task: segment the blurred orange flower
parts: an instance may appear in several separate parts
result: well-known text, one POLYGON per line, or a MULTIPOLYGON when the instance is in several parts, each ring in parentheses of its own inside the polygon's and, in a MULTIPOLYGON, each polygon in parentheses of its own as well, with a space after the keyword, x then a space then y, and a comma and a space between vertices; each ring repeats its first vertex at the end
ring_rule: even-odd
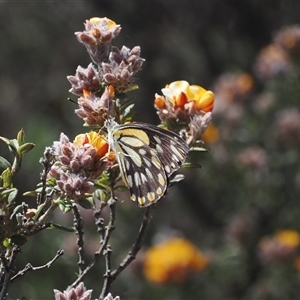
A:
POLYGON ((207 128, 202 137, 202 139, 205 143, 209 144, 213 144, 217 142, 219 140, 220 134, 219 130, 218 129, 215 125, 211 123, 207 128))
POLYGON ((191 243, 184 239, 178 238, 174 238, 168 240, 149 249, 145 254, 144 271, 145 277, 150 281, 157 284, 174 283, 183 283, 186 279, 188 275, 194 272, 198 272, 204 270, 208 264, 208 257, 205 255, 191 243))
POLYGON ((274 236, 270 238, 266 237, 262 238, 259 244, 260 254, 261 259, 266 263, 270 262, 281 261, 293 257, 296 251, 300 244, 300 235, 298 231, 289 229, 290 230, 280 230, 275 233, 274 236))
POLYGON ((297 271, 300 271, 300 256, 297 256, 294 262, 294 265, 297 271))
POLYGON ((281 244, 290 247, 295 248, 293 247, 298 247, 300 243, 300 235, 298 231, 294 230, 280 230, 275 233, 275 240, 279 242, 281 244))
POLYGON ((270 44, 261 50, 259 55, 256 60, 254 68, 256 73, 258 77, 264 80, 274 78, 279 75, 282 74, 288 75, 292 74, 293 70, 293 66, 289 60, 289 58, 285 50, 278 46, 273 44, 270 44))

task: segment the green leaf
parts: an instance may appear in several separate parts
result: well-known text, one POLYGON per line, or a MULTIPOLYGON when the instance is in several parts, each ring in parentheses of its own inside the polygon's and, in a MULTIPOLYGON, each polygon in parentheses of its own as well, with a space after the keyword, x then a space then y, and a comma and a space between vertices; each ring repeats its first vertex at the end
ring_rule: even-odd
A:
POLYGON ((127 93, 131 91, 139 89, 139 87, 136 83, 135 85, 133 85, 128 88, 123 92, 126 93, 127 93))
POLYGON ((23 219, 23 215, 21 213, 17 213, 16 216, 16 220, 18 225, 23 225, 24 220, 23 219))
POLYGON ((11 166, 10 162, 5 159, 5 158, 0 156, 0 169, 4 170, 11 167, 11 166))
POLYGON ((101 189, 97 189, 96 191, 95 189, 94 195, 94 199, 101 200, 99 201, 104 201, 106 202, 109 197, 110 193, 105 190, 101 189))
POLYGON ((18 193, 18 190, 16 188, 12 188, 10 193, 9 194, 8 198, 7 200, 9 205, 11 205, 15 200, 18 193))
POLYGON ((135 105, 136 104, 132 104, 128 106, 127 106, 122 113, 122 122, 124 123, 131 120, 134 114, 134 112, 132 111, 135 105))
POLYGON ((172 186, 177 183, 181 181, 185 178, 183 174, 177 174, 172 178, 170 180, 170 186, 172 186))
POLYGON ((26 153, 33 149, 35 146, 35 144, 31 143, 26 143, 24 144, 18 148, 18 153, 21 155, 26 153))
POLYGON ((37 210, 33 219, 36 220, 39 218, 40 214, 44 208, 46 204, 44 203, 40 204, 37 208, 37 210))
POLYGON ((128 191, 128 187, 124 185, 121 185, 117 186, 113 189, 116 191, 121 192, 128 191))
POLYGON ((24 245, 27 241, 27 237, 23 235, 17 234, 11 237, 11 242, 15 244, 20 246, 24 245))
POLYGON ((25 133, 23 129, 22 129, 18 132, 17 137, 17 141, 19 145, 23 145, 24 144, 26 139, 25 137, 25 133))
POLYGON ((0 136, 0 140, 1 140, 7 144, 8 146, 10 144, 10 140, 4 137, 0 136))
POLYGON ((192 147, 188 150, 191 151, 205 152, 209 152, 209 150, 203 147, 192 147))
POLYGON ((110 185, 108 172, 103 172, 100 178, 96 181, 94 182, 95 186, 99 187, 105 190, 109 190, 110 189, 110 185))
POLYGON ((70 201, 66 200, 60 200, 58 204, 60 209, 61 209, 62 212, 66 213, 72 210, 72 203, 70 201))
POLYGON ((37 197, 37 193, 38 195, 37 191, 26 191, 28 192, 24 192, 23 195, 24 196, 26 196, 37 197))
POLYGON ((94 201, 90 201, 87 199, 81 199, 77 201, 80 206, 86 209, 92 209, 94 207, 94 203, 91 203, 94 201))
POLYGON ((3 246, 7 248, 11 246, 11 239, 9 238, 5 238, 3 242, 3 246))
POLYGON ((17 158, 19 156, 18 153, 17 148, 18 150, 19 145, 16 139, 12 139, 14 140, 9 140, 9 142, 8 146, 10 151, 14 153, 14 154, 17 158))
POLYGON ((186 162, 180 167, 185 168, 201 168, 203 167, 199 164, 195 163, 186 162))
POLYGON ((52 225, 48 228, 51 229, 53 228, 68 232, 74 232, 75 230, 74 228, 70 227, 66 227, 59 224, 52 223, 52 225))
POLYGON ((15 215, 20 212, 22 211, 23 207, 23 205, 21 204, 15 207, 12 214, 11 214, 10 218, 11 220, 14 216, 15 215))
POLYGON ((8 196, 11 192, 15 190, 15 188, 4 188, 6 189, 1 189, 1 195, 4 196, 8 196))
POLYGON ((3 181, 2 187, 3 186, 5 188, 10 188, 12 184, 12 173, 10 168, 8 168, 2 172, 1 177, 3 181))

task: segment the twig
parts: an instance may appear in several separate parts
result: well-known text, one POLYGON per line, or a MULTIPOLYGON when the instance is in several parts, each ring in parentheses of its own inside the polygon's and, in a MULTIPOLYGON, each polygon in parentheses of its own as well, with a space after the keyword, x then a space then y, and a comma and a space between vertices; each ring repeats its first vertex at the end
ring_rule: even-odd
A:
POLYGON ((104 299, 105 295, 107 295, 108 292, 112 283, 121 272, 134 260, 137 254, 141 248, 143 239, 145 235, 146 230, 151 220, 151 214, 153 207, 154 209, 153 204, 145 209, 145 212, 143 218, 136 241, 135 241, 127 255, 117 268, 110 272, 110 276, 106 276, 102 291, 101 292, 99 299, 100 300, 104 299))
POLYGON ((13 267, 18 253, 21 249, 19 246, 14 246, 12 250, 11 257, 10 255, 9 261, 6 265, 5 269, 4 267, 5 273, 3 283, 1 286, 0 298, 1 300, 5 300, 7 295, 7 291, 10 283, 11 282, 11 278, 10 278, 13 267))
POLYGON ((99 235, 100 239, 100 243, 101 243, 105 236, 105 229, 104 220, 105 219, 101 218, 101 213, 103 209, 106 205, 107 204, 103 201, 101 201, 100 206, 99 208, 95 209, 94 214, 95 224, 97 228, 97 231, 99 235))
MULTIPOLYGON (((21 270, 14 276, 10 279, 10 283, 14 281, 17 278, 25 275, 26 272, 31 271, 35 271, 46 268, 50 268, 53 263, 61 256, 64 254, 64 250, 58 250, 56 254, 53 259, 46 263, 45 265, 34 267, 29 263, 21 270)), ((1 296, 0 299, 2 299, 1 296)))
POLYGON ((77 237, 78 253, 79 258, 77 263, 79 267, 79 274, 81 274, 84 269, 85 265, 84 258, 84 242, 83 237, 84 233, 83 228, 83 221, 77 206, 75 203, 72 206, 74 218, 74 225, 76 232, 77 237))
POLYGON ((106 273, 104 275, 105 280, 104 281, 102 290, 108 290, 109 288, 110 281, 109 279, 111 276, 111 256, 112 250, 110 246, 108 245, 105 252, 104 253, 105 261, 106 273))
POLYGON ((40 175, 40 177, 42 184, 42 189, 37 198, 37 206, 38 206, 44 201, 45 201, 46 196, 47 180, 47 175, 49 172, 53 163, 52 160, 52 152, 50 147, 47 147, 44 153, 44 158, 42 158, 41 157, 40 162, 44 167, 44 168, 40 175))
POLYGON ((114 228, 115 214, 115 202, 113 202, 110 206, 109 204, 110 212, 110 219, 108 224, 106 227, 105 234, 103 239, 99 248, 94 254, 93 260, 90 263, 82 272, 78 277, 69 287, 69 288, 73 288, 77 286, 78 284, 83 278, 93 267, 103 253, 107 246, 108 241, 110 237, 110 235, 114 228))
POLYGON ((31 236, 37 234, 39 232, 52 226, 52 224, 51 222, 48 222, 44 223, 39 223, 37 224, 33 223, 28 223, 23 226, 25 227, 21 229, 19 233, 27 236, 31 236))

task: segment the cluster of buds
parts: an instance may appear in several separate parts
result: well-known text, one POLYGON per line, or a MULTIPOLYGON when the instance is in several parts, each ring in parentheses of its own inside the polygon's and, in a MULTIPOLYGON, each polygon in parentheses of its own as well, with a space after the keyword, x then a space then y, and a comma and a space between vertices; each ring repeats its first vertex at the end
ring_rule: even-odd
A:
POLYGON ((107 163, 106 154, 108 150, 108 145, 103 136, 99 135, 95 132, 92 132, 84 134, 78 135, 75 139, 73 143, 69 141, 68 137, 62 133, 59 141, 54 142, 53 147, 53 155, 56 161, 52 166, 48 175, 56 180, 57 187, 63 192, 63 196, 70 199, 81 200, 85 198, 85 194, 93 187, 93 181, 105 170, 107 163))
MULTIPOLYGON (((93 290, 87 290, 82 281, 79 285, 74 288, 70 288, 63 292, 62 292, 58 290, 54 289, 54 292, 55 300, 91 300, 92 298, 92 294, 93 290)), ((120 296, 113 297, 110 293, 106 296, 105 296, 103 300, 120 300, 120 296)))
POLYGON ((121 93, 129 89, 134 81, 134 75, 141 70, 144 60, 144 59, 140 57, 140 47, 136 46, 131 49, 124 46, 120 49, 111 45, 112 41, 121 32, 121 27, 113 21, 106 18, 93 18, 85 22, 85 31, 75 33, 80 43, 84 44, 94 64, 96 64, 96 68, 91 64, 85 69, 79 66, 76 72, 75 76, 69 76, 67 77, 72 85, 70 92, 76 95, 83 95, 83 91, 86 90, 94 94, 99 91, 101 91, 102 86, 112 85, 115 89, 117 93, 121 93))
POLYGON ((105 89, 102 95, 99 97, 92 93, 88 91, 84 90, 83 92, 83 96, 78 98, 79 108, 74 111, 79 117, 83 119, 88 126, 103 126, 104 122, 107 118, 112 112, 113 104, 113 100, 115 95, 113 86, 109 86, 105 88, 105 89))
POLYGON ((165 86, 162 90, 163 95, 155 94, 154 104, 160 119, 167 127, 173 121, 180 125, 182 124, 182 129, 186 129, 187 125, 192 141, 200 140, 211 120, 211 115, 214 105, 214 94, 197 85, 191 85, 187 82, 182 80, 173 82, 165 86))

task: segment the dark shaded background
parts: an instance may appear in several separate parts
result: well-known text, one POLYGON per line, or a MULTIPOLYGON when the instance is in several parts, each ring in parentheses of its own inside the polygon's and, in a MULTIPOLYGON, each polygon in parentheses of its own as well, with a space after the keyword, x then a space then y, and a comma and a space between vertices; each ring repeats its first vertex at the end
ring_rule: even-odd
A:
MULTIPOLYGON (((0 68, 1 72, 0 83, 1 98, 0 103, 0 135, 13 139, 20 128, 24 128, 28 141, 36 143, 37 147, 25 157, 23 168, 17 178, 17 183, 21 191, 34 189, 39 179, 40 166, 38 160, 42 155, 44 148, 59 138, 60 131, 72 138, 83 131, 80 120, 74 114, 74 104, 68 101, 70 85, 65 76, 74 74, 78 65, 86 67, 90 61, 84 47, 78 43, 74 35, 74 31, 82 31, 84 21, 94 16, 107 17, 122 25, 122 31, 115 42, 118 47, 140 45, 146 62, 138 77, 139 90, 135 92, 137 120, 152 123, 159 122, 152 104, 155 95, 167 83, 180 79, 212 89, 217 77, 228 71, 252 72, 255 58, 263 47, 270 43, 273 33, 284 26, 298 23, 300 19, 300 2, 296 1, 169 1, 48 1, 40 2, 0 1, 0 68)), ((173 231, 178 231, 199 246, 217 251, 223 244, 224 227, 232 216, 233 203, 243 201, 244 185, 235 185, 241 179, 241 174, 229 165, 214 169, 214 161, 205 153, 205 171, 196 171, 197 177, 186 172, 187 180, 171 190, 166 200, 158 207, 145 245, 152 244, 155 236, 173 231), (209 182, 212 178, 217 180, 214 186, 207 188, 201 182, 209 182), (171 202, 175 196, 183 201, 171 202)), ((242 299, 252 297, 248 290, 264 271, 255 259, 251 260, 255 253, 254 244, 249 241, 250 253, 245 260, 239 258, 210 271, 205 277, 197 277, 191 286, 180 286, 156 287, 146 282, 140 272, 133 268, 124 275, 114 284, 113 295, 120 295, 122 300, 127 299, 242 299), (230 281, 220 278, 231 270, 230 281)), ((77 270, 73 242, 67 243, 69 234, 59 234, 55 231, 49 231, 32 238, 25 246, 18 263, 20 268, 29 261, 34 265, 43 264, 53 256, 59 247, 66 247, 67 255, 50 269, 28 274, 14 283, 10 292, 12 298, 26 296, 31 299, 52 299, 53 288, 63 290, 73 281, 77 270)), ((129 205, 120 213, 117 225, 121 230, 115 236, 113 243, 118 260, 122 257, 134 238, 141 218, 141 212, 129 205)), ((276 229, 276 221, 269 222, 272 211, 263 212, 255 210, 258 226, 257 236, 261 236, 276 229)), ((103 271, 100 266, 86 281, 87 286, 95 291, 94 298, 101 291, 103 271)), ((299 298, 299 273, 287 279, 294 286, 283 291, 286 299, 299 298)), ((292 193, 294 214, 298 213, 298 204, 294 201, 299 195, 292 193)), ((71 224, 71 216, 58 217, 62 223, 71 224)), ((273 293, 265 299, 281 299, 282 293, 273 293)), ((91 251, 96 248, 90 235, 91 251)), ((6 154, 5 146, 1 145, 0 150, 6 154)), ((239 203, 236 213, 243 207, 239 203)), ((259 90, 263 87, 258 84, 255 89, 259 90)), ((85 223, 89 225, 89 214, 85 223)), ((230 245, 226 245, 230 254, 230 245)))

